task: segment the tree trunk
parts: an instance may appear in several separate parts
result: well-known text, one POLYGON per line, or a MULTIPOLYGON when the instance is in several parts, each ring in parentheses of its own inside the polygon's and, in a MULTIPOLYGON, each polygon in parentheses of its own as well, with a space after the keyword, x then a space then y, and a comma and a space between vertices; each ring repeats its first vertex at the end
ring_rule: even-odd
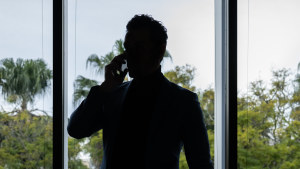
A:
POLYGON ((27 103, 28 103, 26 99, 22 99, 21 109, 22 111, 27 110, 27 103))

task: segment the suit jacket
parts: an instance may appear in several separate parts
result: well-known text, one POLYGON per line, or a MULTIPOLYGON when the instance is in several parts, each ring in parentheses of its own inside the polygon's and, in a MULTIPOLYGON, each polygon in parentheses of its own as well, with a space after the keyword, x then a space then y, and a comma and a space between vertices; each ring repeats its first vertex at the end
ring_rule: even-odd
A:
MULTIPOLYGON (((148 133, 146 156, 146 163, 147 169, 179 169, 179 157, 183 144, 185 150, 186 158, 190 169, 209 169, 213 168, 210 156, 209 144, 201 108, 196 94, 177 85, 169 81, 164 76, 161 86, 149 126, 148 133)), ((101 169, 108 169, 107 164, 111 157, 118 127, 120 120, 120 115, 125 97, 131 82, 125 82, 109 93, 101 92, 98 86, 92 87, 87 97, 72 114, 67 128, 69 135, 75 138, 81 138, 88 137, 99 130, 103 129, 103 140, 104 154, 101 169)))

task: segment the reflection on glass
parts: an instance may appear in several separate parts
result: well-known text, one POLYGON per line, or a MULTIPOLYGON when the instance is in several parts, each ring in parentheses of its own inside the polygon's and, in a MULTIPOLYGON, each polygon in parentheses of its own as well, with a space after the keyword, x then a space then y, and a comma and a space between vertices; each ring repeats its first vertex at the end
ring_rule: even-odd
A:
POLYGON ((52 161, 52 137, 53 133, 52 126, 52 86, 51 82, 52 78, 52 37, 51 26, 52 22, 51 18, 52 14, 52 1, 38 1, 24 2, 12 0, 13 1, 0 1, 0 8, 1 23, 0 32, 0 101, 1 105, 0 110, 0 168, 53 168, 52 161))
MULTIPOLYGON (((104 77, 104 67, 116 56, 124 52, 124 48, 123 44, 127 22, 136 14, 150 14, 156 19, 162 21, 164 25, 168 30, 168 41, 167 50, 162 65, 162 73, 171 81, 198 94, 199 99, 204 113, 206 126, 208 131, 212 161, 214 160, 214 91, 212 87, 214 82, 214 7, 213 1, 169 1, 159 2, 153 1, 145 2, 135 1, 129 2, 121 1, 117 1, 101 3, 94 1, 85 2, 76 0, 69 3, 69 16, 68 20, 69 28, 68 71, 69 85, 68 92, 69 94, 68 117, 87 95, 92 86, 103 83, 104 77)), ((74 168, 77 166, 89 168, 100 168, 103 153, 102 130, 87 138, 79 140, 69 137, 69 167, 74 168)), ((180 169, 188 168, 183 149, 180 158, 180 169)), ((128 76, 125 80, 131 80, 128 76)))
POLYGON ((299 1, 290 0, 286 1, 280 0, 275 2, 270 0, 264 1, 260 1, 240 0, 238 9, 239 23, 238 27, 239 31, 238 38, 239 43, 238 86, 239 92, 238 101, 238 168, 300 168, 300 144, 299 140, 300 122, 300 63, 300 53, 298 48, 300 36, 299 32, 300 24, 299 20, 297 19, 300 15, 298 8, 300 5, 299 1))

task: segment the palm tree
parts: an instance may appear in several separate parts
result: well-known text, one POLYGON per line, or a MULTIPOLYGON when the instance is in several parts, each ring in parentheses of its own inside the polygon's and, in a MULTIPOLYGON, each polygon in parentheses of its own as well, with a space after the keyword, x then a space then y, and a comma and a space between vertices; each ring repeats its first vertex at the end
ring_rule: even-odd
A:
MULTIPOLYGON (((125 50, 124 45, 123 47, 124 41, 121 39, 117 40, 116 40, 111 52, 108 53, 104 56, 99 57, 97 54, 93 54, 88 57, 86 63, 86 68, 90 67, 94 69, 96 74, 103 74, 104 69, 106 65, 110 63, 114 57, 115 56, 122 54, 125 50)), ((79 75, 76 79, 74 83, 73 104, 75 106, 87 96, 89 89, 93 86, 99 84, 97 83, 100 83, 95 80, 89 79, 79 75)), ((164 53, 164 58, 169 58, 172 60, 170 53, 166 50, 165 55, 164 53)))
POLYGON ((52 71, 47 68, 47 64, 41 59, 33 60, 32 59, 24 60, 20 58, 17 59, 15 63, 12 58, 7 58, 0 61, 0 85, 2 94, 7 101, 11 103, 17 103, 20 107, 22 111, 27 110, 28 103, 33 103, 36 96, 44 94, 50 86, 50 81, 52 78, 52 71))

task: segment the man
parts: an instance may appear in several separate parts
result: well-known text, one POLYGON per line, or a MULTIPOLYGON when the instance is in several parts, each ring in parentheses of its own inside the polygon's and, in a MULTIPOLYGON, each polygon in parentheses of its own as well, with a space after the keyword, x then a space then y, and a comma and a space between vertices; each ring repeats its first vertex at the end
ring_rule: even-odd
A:
POLYGON ((101 169, 119 169, 123 168, 138 169, 178 169, 179 165, 179 156, 183 145, 184 147, 187 160, 190 169, 213 169, 210 157, 209 144, 206 130, 200 105, 196 94, 185 89, 167 80, 161 72, 160 62, 162 61, 166 49, 167 39, 167 32, 164 26, 159 22, 147 15, 137 15, 128 22, 124 45, 126 52, 114 58, 110 64, 105 67, 105 81, 99 86, 92 87, 87 97, 74 112, 71 117, 68 126, 69 135, 76 138, 80 138, 87 137, 99 130, 103 129, 104 156, 101 169), (132 81, 123 83, 125 77, 128 71, 132 81), (128 69, 121 71, 121 65, 127 60, 128 69))

